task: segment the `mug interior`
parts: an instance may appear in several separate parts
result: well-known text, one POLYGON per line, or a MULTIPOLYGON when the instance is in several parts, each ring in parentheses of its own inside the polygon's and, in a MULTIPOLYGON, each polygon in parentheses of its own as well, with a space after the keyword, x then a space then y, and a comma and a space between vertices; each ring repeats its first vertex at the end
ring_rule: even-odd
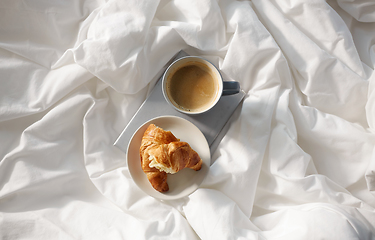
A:
POLYGON ((192 56, 188 56, 179 59, 172 63, 167 69, 163 76, 163 82, 162 86, 163 94, 168 103, 173 106, 177 110, 189 114, 197 114, 205 112, 212 108, 219 100, 222 94, 223 88, 223 82, 222 77, 218 69, 211 63, 205 59, 200 57, 192 56), (211 76, 216 83, 215 86, 217 86, 216 89, 214 100, 208 105, 205 108, 198 111, 188 111, 181 108, 178 105, 168 93, 167 88, 168 81, 170 81, 170 78, 180 69, 186 66, 197 64, 203 64, 210 69, 211 76))

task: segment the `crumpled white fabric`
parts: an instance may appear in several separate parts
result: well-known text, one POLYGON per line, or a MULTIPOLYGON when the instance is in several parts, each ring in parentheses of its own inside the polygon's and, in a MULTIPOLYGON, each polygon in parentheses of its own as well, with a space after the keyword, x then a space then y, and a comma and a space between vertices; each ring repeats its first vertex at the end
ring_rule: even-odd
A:
POLYGON ((375 239, 375 4, 370 0, 353 1, 341 0, 307 0, 235 1, 231 0, 169 1, 112 0, 104 1, 14 1, 0 2, 0 239, 312 239, 375 239), (239 81, 247 94, 228 131, 214 154, 209 174, 198 190, 189 196, 175 201, 159 201, 145 194, 135 185, 128 172, 124 154, 112 144, 140 106, 154 85, 153 79, 172 56, 182 49, 192 55, 200 55, 210 60, 220 68, 225 78, 239 81))

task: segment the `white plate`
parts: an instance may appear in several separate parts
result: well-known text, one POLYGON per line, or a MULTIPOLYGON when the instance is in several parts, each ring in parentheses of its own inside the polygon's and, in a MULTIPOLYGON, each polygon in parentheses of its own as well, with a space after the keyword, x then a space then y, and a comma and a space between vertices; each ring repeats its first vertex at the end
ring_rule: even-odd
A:
POLYGON ((200 130, 193 124, 187 120, 176 116, 162 116, 150 120, 142 125, 133 135, 129 143, 127 151, 127 162, 129 171, 136 184, 146 193, 155 198, 163 200, 171 200, 184 197, 195 191, 199 186, 207 174, 210 164, 210 153, 209 146, 206 139, 200 130), (165 193, 161 193, 155 190, 151 185, 141 167, 140 155, 139 150, 144 132, 151 123, 167 131, 171 131, 181 141, 187 142, 199 155, 203 161, 202 168, 198 171, 186 168, 174 174, 168 174, 167 180, 169 187, 169 191, 165 193))

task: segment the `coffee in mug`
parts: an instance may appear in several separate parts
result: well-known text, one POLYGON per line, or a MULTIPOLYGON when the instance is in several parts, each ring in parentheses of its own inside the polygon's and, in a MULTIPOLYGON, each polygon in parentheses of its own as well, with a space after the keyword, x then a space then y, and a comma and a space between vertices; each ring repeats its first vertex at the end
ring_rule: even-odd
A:
POLYGON ((213 104, 219 93, 219 86, 212 71, 204 64, 197 62, 191 62, 175 70, 175 72, 169 75, 166 86, 167 97, 172 100, 174 105, 183 110, 191 112, 199 112, 208 108, 213 104))
MULTIPOLYGON (((162 87, 164 96, 168 103, 172 105, 176 110, 189 114, 196 114, 205 112, 212 108, 219 100, 223 92, 223 83, 221 75, 218 69, 212 64, 201 57, 189 56, 177 60, 169 66, 164 75, 162 87)), ((239 93, 239 83, 238 85, 238 91, 239 93)))

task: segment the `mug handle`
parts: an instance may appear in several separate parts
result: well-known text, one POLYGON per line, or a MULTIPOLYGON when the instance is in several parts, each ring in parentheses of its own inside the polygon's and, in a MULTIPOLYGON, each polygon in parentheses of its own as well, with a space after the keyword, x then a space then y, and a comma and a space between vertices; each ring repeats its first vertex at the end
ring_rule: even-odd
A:
POLYGON ((223 81, 223 89, 222 96, 231 95, 235 94, 240 92, 240 86, 239 82, 233 81, 223 81))

